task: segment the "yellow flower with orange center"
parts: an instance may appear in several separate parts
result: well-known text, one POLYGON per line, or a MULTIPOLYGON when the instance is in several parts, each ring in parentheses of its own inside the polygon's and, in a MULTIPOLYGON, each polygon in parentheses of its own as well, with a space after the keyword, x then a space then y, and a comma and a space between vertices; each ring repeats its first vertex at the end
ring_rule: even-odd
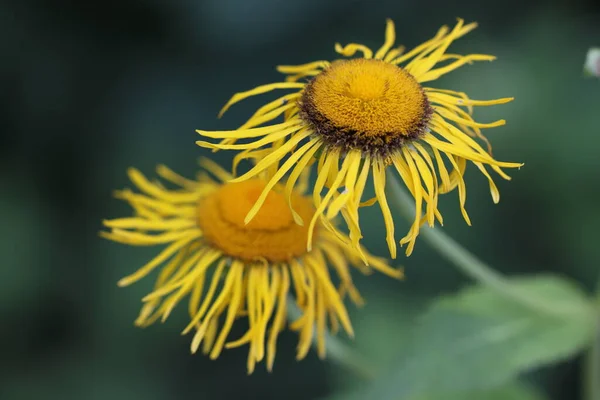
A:
POLYGON ((480 130, 505 125, 505 120, 479 124, 472 118, 473 106, 488 106, 510 102, 512 98, 492 100, 471 100, 465 93, 422 86, 472 61, 494 60, 494 56, 477 54, 461 55, 446 53, 452 42, 474 29, 476 24, 465 24, 460 19, 453 29, 443 26, 433 38, 405 53, 403 47, 394 48, 395 31, 393 22, 388 19, 384 44, 375 52, 361 44, 336 45, 335 50, 344 57, 351 57, 358 53, 360 57, 333 61, 318 61, 296 66, 279 66, 278 71, 287 75, 285 82, 272 83, 234 95, 222 110, 221 114, 234 104, 249 97, 281 89, 296 90, 260 107, 250 119, 237 129, 229 131, 198 131, 204 138, 221 139, 219 143, 197 141, 198 145, 213 149, 243 150, 234 158, 234 172, 242 159, 256 160, 256 164, 246 173, 236 178, 236 182, 252 179, 265 171, 269 171, 270 180, 243 220, 249 224, 264 205, 268 193, 289 173, 286 197, 293 191, 293 183, 303 171, 316 163, 318 174, 313 190, 313 201, 317 210, 311 218, 304 218, 292 209, 296 224, 309 224, 307 250, 311 250, 315 230, 319 224, 335 229, 331 221, 341 213, 349 228, 349 242, 360 252, 359 242, 362 237, 358 209, 378 202, 385 221, 387 242, 392 257, 396 258, 396 242, 394 224, 385 191, 388 168, 400 177, 414 198, 416 213, 410 230, 400 241, 401 245, 407 244, 406 254, 411 255, 422 224, 434 225, 436 220, 441 224, 443 220, 438 208, 438 196, 458 188, 460 208, 465 221, 471 223, 465 208, 466 188, 463 176, 468 161, 474 164, 488 180, 493 201, 499 202, 499 192, 487 168, 491 169, 505 179, 511 179, 501 168, 517 168, 523 164, 498 161, 491 156, 491 147, 480 130), (366 199, 366 187, 369 176, 373 178, 374 198, 366 199), (481 139, 489 145, 485 151, 475 139, 481 139), (283 123, 272 122, 283 115, 283 123))
MULTIPOLYGON (((343 300, 347 294, 354 303, 360 304, 362 300, 352 281, 349 264, 358 265, 365 273, 370 271, 361 261, 357 250, 344 245, 344 234, 317 224, 314 234, 314 245, 311 251, 307 251, 308 226, 299 226, 294 217, 310 220, 315 211, 311 200, 303 196, 300 191, 307 183, 304 174, 300 187, 284 195, 284 189, 278 186, 265 197, 264 206, 247 225, 244 220, 248 212, 263 192, 267 182, 260 177, 229 184, 233 177, 209 160, 201 160, 202 165, 216 180, 203 171, 195 181, 184 178, 164 166, 157 167, 158 175, 178 189, 167 189, 162 183, 149 181, 136 169, 129 169, 130 180, 142 193, 126 190, 118 191, 116 196, 130 204, 135 216, 103 221, 109 230, 100 234, 110 240, 136 246, 167 245, 160 253, 137 271, 119 281, 119 286, 127 286, 147 276, 157 268, 161 268, 153 291, 143 298, 144 304, 136 321, 137 326, 148 326, 159 319, 166 320, 176 305, 189 296, 188 305, 190 321, 183 333, 195 331, 191 344, 192 353, 201 348, 215 360, 224 349, 249 344, 248 373, 253 372, 256 363, 266 359, 267 369, 272 370, 275 357, 277 336, 286 327, 286 303, 294 300, 302 315, 290 324, 291 329, 299 332, 298 359, 304 359, 315 339, 319 356, 324 357, 326 330, 337 331, 339 325, 351 336, 353 331, 343 300), (230 341, 229 335, 234 322, 242 317, 248 321, 248 330, 239 338, 230 341)), ((399 279, 403 271, 390 268, 384 261, 361 250, 372 268, 399 279)))

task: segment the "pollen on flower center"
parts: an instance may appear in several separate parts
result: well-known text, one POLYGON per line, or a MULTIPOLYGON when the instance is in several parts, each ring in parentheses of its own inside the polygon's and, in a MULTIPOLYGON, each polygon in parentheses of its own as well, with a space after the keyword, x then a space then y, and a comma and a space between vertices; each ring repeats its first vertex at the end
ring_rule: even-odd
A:
MULTIPOLYGON (((284 262, 300 256, 306 253, 306 243, 308 235, 308 226, 301 226, 295 223, 286 199, 282 193, 271 191, 258 213, 248 224, 244 224, 244 219, 266 185, 265 181, 257 179, 225 184, 213 193, 199 201, 197 214, 198 224, 203 233, 204 238, 213 246, 220 249, 227 255, 249 261, 263 259, 272 262, 284 262)), ((296 194, 292 196, 292 207, 306 222, 312 218, 314 211, 311 200, 296 194)))
POLYGON ((318 75, 307 85, 300 101, 301 116, 328 144, 341 147, 345 150, 358 148, 371 153, 385 154, 411 140, 418 138, 426 130, 432 111, 421 85, 407 71, 395 65, 379 60, 361 58, 334 62, 329 68, 318 75))

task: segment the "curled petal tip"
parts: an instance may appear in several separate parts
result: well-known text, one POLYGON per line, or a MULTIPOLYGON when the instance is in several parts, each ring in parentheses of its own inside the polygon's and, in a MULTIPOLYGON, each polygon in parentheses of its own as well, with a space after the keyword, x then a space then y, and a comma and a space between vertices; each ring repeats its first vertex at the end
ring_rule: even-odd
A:
POLYGON ((218 119, 220 119, 228 109, 229 108, 227 104, 226 106, 223 107, 219 112, 217 116, 218 119))
POLYGON ((128 280, 124 278, 125 279, 122 279, 117 282, 117 286, 120 287, 125 287, 129 285, 129 284, 128 280))

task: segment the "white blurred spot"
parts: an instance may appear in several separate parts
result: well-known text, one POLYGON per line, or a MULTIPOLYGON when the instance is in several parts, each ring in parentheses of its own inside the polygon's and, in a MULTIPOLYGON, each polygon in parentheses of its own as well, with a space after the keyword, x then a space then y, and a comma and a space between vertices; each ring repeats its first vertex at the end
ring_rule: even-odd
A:
POLYGON ((586 61, 584 67, 585 71, 593 76, 600 77, 600 48, 590 48, 587 54, 586 61))

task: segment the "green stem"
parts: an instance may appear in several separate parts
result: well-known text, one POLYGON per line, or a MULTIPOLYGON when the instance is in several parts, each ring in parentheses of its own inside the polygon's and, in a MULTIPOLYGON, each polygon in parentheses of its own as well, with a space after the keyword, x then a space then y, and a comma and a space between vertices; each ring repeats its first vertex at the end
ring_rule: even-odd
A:
POLYGON ((585 356, 586 361, 584 373, 586 396, 584 397, 588 400, 600 400, 600 389, 599 385, 600 375, 600 342, 599 344, 600 338, 597 333, 595 340, 585 356))
MULTIPOLYGON (((371 380, 376 377, 375 368, 372 367, 368 361, 364 360, 362 356, 353 349, 342 342, 339 338, 328 333, 326 333, 327 356, 359 377, 365 380, 371 380)), ((297 306, 295 300, 292 296, 288 296, 287 303, 287 311, 288 320, 291 322, 297 319, 301 316, 301 312, 297 306)), ((312 344, 316 348, 316 332, 314 332, 312 344)))
MULTIPOLYGON (((461 271, 478 282, 488 286, 507 297, 528 307, 543 313, 562 316, 573 311, 560 309, 555 306, 550 306, 516 288, 500 274, 465 249, 461 245, 446 234, 443 230, 438 228, 434 229, 423 227, 420 232, 420 236, 434 249, 461 271)), ((413 220, 415 211, 414 199, 406 191, 395 175, 391 175, 391 182, 387 185, 390 191, 399 211, 409 220, 413 220)))
POLYGON ((590 348, 585 356, 584 377, 585 399, 588 400, 600 400, 600 282, 599 280, 596 291, 596 331, 594 339, 590 348))

